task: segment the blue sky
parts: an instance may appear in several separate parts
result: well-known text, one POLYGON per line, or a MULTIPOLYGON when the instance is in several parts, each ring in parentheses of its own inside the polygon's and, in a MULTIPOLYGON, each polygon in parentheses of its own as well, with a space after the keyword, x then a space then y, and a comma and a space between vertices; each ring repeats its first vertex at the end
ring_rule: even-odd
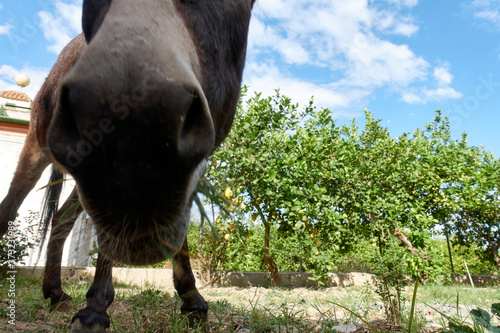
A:
MULTIPOLYGON (((440 109, 451 119, 454 137, 458 138, 462 132, 468 133, 470 145, 482 145, 500 158, 499 126, 500 121, 500 0, 373 0, 260 0, 255 6, 251 25, 248 54, 244 80, 251 90, 271 94, 277 88, 303 105, 314 95, 316 106, 329 108, 340 122, 363 117, 363 109, 367 108, 389 128, 394 137, 420 127, 433 120, 435 110, 440 109)), ((31 77, 32 84, 24 89, 31 97, 35 95, 63 46, 80 31, 81 0, 35 0, 13 1, 0 0, 0 90, 16 89, 13 79, 16 74, 23 72, 31 77)))

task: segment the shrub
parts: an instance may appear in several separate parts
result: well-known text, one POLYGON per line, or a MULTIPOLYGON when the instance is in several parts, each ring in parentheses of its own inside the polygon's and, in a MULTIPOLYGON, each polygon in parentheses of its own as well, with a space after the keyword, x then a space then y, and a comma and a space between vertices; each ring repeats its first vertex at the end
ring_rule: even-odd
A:
POLYGON ((13 268, 12 266, 21 265, 25 264, 25 260, 31 249, 33 249, 39 242, 37 230, 37 227, 39 223, 40 217, 38 212, 30 212, 29 216, 21 223, 17 220, 12 222, 10 226, 14 227, 14 230, 12 230, 3 237, 0 241, 0 269, 3 270, 13 268), (23 223, 26 227, 22 229, 19 229, 23 223))

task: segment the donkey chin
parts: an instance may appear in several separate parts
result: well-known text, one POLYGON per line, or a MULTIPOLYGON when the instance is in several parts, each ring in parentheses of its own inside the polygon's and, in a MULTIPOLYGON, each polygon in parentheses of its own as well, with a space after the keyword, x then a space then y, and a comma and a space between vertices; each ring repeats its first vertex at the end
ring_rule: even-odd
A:
POLYGON ((178 252, 182 246, 187 233, 188 225, 188 216, 182 216, 176 221, 159 224, 157 230, 153 231, 139 232, 132 230, 129 232, 122 232, 114 235, 106 232, 97 225, 96 226, 99 242, 99 251, 108 258, 122 264, 137 266, 146 266, 158 263, 170 258, 178 252))
POLYGON ((80 199, 84 207, 92 218, 97 232, 99 252, 111 260, 124 264, 136 266, 145 266, 158 263, 171 258, 181 249, 185 240, 187 233, 192 202, 192 197, 199 180, 205 172, 207 167, 207 163, 205 159, 198 165, 186 181, 186 187, 182 186, 182 191, 171 191, 176 193, 176 197, 160 196, 161 192, 143 193, 141 198, 136 196, 119 205, 118 209, 111 209, 100 200, 87 199, 83 188, 79 186, 80 192, 80 199))

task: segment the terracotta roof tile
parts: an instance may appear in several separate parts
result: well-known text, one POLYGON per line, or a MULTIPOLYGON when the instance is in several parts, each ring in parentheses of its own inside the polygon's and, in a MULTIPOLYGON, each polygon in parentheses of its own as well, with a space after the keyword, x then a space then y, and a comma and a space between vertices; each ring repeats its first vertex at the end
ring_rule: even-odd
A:
POLYGON ((30 97, 26 94, 24 92, 16 91, 1 91, 0 93, 0 97, 7 99, 15 100, 20 101, 26 102, 30 102, 32 101, 30 97))

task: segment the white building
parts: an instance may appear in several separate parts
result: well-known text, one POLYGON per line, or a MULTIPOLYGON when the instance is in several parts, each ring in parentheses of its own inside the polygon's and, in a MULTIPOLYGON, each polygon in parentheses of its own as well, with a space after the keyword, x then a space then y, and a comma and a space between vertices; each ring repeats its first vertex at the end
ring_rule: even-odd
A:
MULTIPOLYGON (((24 93, 20 91, 0 91, 0 202, 6 196, 16 168, 29 126, 30 111, 32 100, 24 93)), ((90 221, 82 214, 65 244, 62 266, 90 266, 92 258, 88 254, 92 248, 96 237, 90 221)), ((26 227, 26 220, 31 212, 39 212, 40 210, 45 190, 40 189, 49 182, 51 168, 48 167, 35 187, 26 198, 18 212, 18 220, 21 224, 21 228, 26 227)), ((75 183, 71 180, 64 183, 60 202, 60 206, 72 190, 75 183)), ((30 259, 26 260, 28 265, 35 265, 38 253, 31 253, 30 259)), ((45 265, 45 249, 40 258, 38 265, 45 265)))

